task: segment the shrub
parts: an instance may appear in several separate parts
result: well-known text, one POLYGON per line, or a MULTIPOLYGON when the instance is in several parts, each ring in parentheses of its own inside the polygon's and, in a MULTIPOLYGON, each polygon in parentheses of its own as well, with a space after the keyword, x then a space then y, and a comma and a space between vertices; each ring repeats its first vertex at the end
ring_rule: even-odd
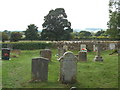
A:
POLYGON ((51 48, 53 46, 52 43, 40 42, 5 42, 7 43, 2 43, 2 48, 7 48, 8 47, 14 49, 28 50, 32 50, 39 49, 51 48))

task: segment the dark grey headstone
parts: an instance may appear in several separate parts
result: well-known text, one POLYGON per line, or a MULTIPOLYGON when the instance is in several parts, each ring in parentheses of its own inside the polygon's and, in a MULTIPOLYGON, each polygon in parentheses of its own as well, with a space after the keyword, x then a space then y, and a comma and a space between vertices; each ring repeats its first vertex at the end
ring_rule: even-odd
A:
POLYGON ((48 64, 49 60, 45 58, 41 57, 37 58, 33 58, 32 61, 32 81, 39 82, 43 81, 47 81, 48 79, 48 64))
POLYGON ((45 49, 40 51, 40 56, 46 58, 51 61, 52 53, 53 52, 49 49, 45 49))
POLYGON ((78 61, 87 61, 87 52, 83 52, 79 51, 78 57, 78 61))

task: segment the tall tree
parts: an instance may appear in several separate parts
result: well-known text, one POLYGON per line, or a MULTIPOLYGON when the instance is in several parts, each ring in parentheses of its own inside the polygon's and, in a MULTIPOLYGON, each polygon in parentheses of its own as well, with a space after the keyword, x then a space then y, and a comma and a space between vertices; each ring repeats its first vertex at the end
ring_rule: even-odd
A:
POLYGON ((43 28, 42 32, 41 33, 41 38, 45 40, 69 40, 71 38, 71 34, 69 33, 73 32, 73 29, 71 29, 71 23, 67 20, 67 16, 64 9, 62 8, 57 8, 54 10, 50 10, 48 14, 44 17, 44 23, 42 24, 43 28))
POLYGON ((119 11, 120 5, 120 1, 118 0, 110 0, 109 3, 109 17, 110 19, 108 23, 108 27, 107 32, 110 36, 110 37, 115 38, 120 38, 120 9, 119 11))
POLYGON ((33 24, 29 24, 31 25, 28 25, 28 27, 25 32, 26 39, 29 40, 38 40, 38 27, 33 24))
POLYGON ((2 34, 2 42, 4 42, 9 39, 8 35, 4 32, 0 32, 0 38, 2 34))

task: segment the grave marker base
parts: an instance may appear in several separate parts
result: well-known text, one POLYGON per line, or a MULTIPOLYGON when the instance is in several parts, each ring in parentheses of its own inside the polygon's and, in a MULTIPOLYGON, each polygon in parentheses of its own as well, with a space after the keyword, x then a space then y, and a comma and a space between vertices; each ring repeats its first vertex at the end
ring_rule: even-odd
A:
POLYGON ((100 56, 95 56, 94 61, 103 61, 103 58, 100 56))

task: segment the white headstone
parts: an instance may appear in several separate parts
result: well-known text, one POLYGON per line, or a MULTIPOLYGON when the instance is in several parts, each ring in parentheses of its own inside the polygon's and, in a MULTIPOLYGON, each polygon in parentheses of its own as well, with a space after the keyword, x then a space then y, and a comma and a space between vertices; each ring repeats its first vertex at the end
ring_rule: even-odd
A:
POLYGON ((80 49, 81 51, 84 47, 86 50, 86 45, 85 44, 81 44, 80 49))
POLYGON ((93 50, 94 52, 98 50, 97 49, 96 45, 93 45, 93 50))
POLYGON ((110 43, 109 45, 109 49, 115 49, 115 43, 110 43))

